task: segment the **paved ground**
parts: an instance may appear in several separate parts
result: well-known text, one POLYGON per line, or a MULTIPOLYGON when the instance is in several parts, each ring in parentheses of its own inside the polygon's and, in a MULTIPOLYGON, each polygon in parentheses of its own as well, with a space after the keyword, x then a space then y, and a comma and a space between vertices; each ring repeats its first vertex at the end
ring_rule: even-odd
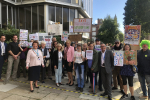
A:
MULTIPOLYGON (((16 81, 9 81, 9 83, 5 85, 2 84, 4 83, 0 83, 0 100, 107 100, 107 98, 105 97, 100 97, 99 94, 101 93, 103 93, 98 91, 98 93, 94 95, 88 92, 89 88, 88 88, 90 84, 85 84, 84 92, 82 93, 75 91, 75 86, 71 86, 71 87, 66 85, 60 86, 58 89, 55 85, 55 84, 54 80, 53 80, 46 79, 46 83, 43 84, 39 82, 38 85, 39 83, 40 88, 38 89, 34 89, 34 91, 33 93, 29 92, 30 88, 29 87, 29 82, 27 81, 27 77, 26 79, 21 77, 16 81)), ((138 97, 143 94, 140 93, 142 93, 141 90, 140 85, 138 81, 137 76, 135 76, 134 80, 134 84, 135 94, 136 100, 139 100, 138 97)), ((121 96, 121 94, 118 89, 118 91, 113 91, 112 93, 113 99, 118 100, 121 96)), ((67 78, 64 78, 62 83, 66 83, 67 82, 67 78)), ((129 100, 129 98, 126 99, 129 100)), ((54 77, 52 78, 54 79, 54 77)), ((4 80, 4 77, 3 78, 4 80)))

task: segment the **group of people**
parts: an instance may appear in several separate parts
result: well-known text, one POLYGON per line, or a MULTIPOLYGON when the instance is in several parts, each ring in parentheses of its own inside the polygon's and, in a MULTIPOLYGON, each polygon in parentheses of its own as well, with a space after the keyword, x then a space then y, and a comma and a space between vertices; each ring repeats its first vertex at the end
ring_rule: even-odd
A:
MULTIPOLYGON (((17 35, 14 35, 12 41, 8 46, 5 42, 6 38, 5 35, 0 35, 0 51, 1 55, 0 56, 0 82, 3 82, 1 78, 2 69, 3 63, 8 61, 8 64, 6 73, 6 77, 4 81, 4 84, 7 84, 11 75, 12 69, 13 68, 12 80, 15 80, 20 77, 20 69, 22 66, 23 72, 23 77, 27 77, 26 68, 28 71, 28 79, 30 82, 30 91, 33 92, 35 88, 39 88, 37 83, 40 81, 45 84, 45 79, 48 74, 48 79, 52 79, 52 75, 55 74, 55 78, 56 86, 64 85, 61 80, 62 79, 62 75, 65 76, 65 70, 67 71, 68 77, 68 81, 65 85, 74 86, 74 75, 76 75, 77 82, 75 90, 82 92, 86 82, 87 84, 90 78, 90 81, 89 92, 96 93, 98 89, 105 92, 100 96, 104 96, 108 95, 108 100, 112 100, 112 90, 118 90, 118 83, 120 86, 120 90, 123 95, 120 99, 121 100, 128 97, 127 88, 127 81, 128 79, 129 89, 131 93, 131 100, 135 100, 134 94, 133 81, 133 77, 135 76, 135 72, 133 70, 133 65, 129 60, 127 65, 119 66, 114 66, 114 56, 113 51, 115 50, 130 51, 132 47, 128 44, 124 44, 126 45, 121 44, 119 40, 116 40, 114 46, 110 48, 110 46, 101 43, 99 39, 96 39, 95 44, 92 42, 83 44, 77 43, 78 44, 72 43, 68 39, 65 44, 61 44, 57 42, 56 38, 52 38, 52 48, 48 50, 45 46, 46 42, 42 41, 40 47, 38 41, 31 40, 33 46, 29 48, 25 47, 21 47, 18 42, 18 38, 17 35), (93 50, 93 59, 86 59, 86 50, 93 50), (101 51, 99 52, 95 50, 95 45, 100 45, 101 51), (100 79, 97 79, 98 74, 100 79), (93 77, 95 78, 93 83, 93 77), (73 72, 76 73, 77 74, 73 74, 73 72), (13 65, 14 62, 14 67, 13 65)), ((150 100, 150 62, 149 64, 150 58, 150 49, 149 51, 150 43, 148 42, 142 42, 141 45, 142 49, 138 52, 137 56, 138 66, 137 64, 138 70, 138 75, 140 84, 141 82, 141 87, 144 95, 139 97, 150 100), (146 84, 147 82, 148 93, 147 94, 146 84), (146 83, 145 82, 146 79, 146 83)))

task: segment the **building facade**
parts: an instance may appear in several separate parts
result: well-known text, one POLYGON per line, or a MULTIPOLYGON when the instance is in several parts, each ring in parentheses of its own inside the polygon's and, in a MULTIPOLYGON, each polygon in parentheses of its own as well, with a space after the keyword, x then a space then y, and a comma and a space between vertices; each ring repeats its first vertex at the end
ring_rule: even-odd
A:
POLYGON ((70 32, 70 28, 73 24, 73 19, 76 18, 91 18, 86 10, 83 10, 83 6, 84 2, 81 0, 0 0, 0 27, 5 29, 8 24, 9 23, 13 25, 14 25, 15 28, 20 29, 27 29, 30 33, 41 32, 47 32, 47 25, 51 23, 49 22, 57 22, 63 25, 63 31, 67 31, 70 32))
POLYGON ((94 41, 96 40, 96 36, 98 35, 99 31, 99 29, 103 23, 103 19, 97 19, 97 24, 93 24, 92 27, 92 32, 90 34, 90 39, 94 41))

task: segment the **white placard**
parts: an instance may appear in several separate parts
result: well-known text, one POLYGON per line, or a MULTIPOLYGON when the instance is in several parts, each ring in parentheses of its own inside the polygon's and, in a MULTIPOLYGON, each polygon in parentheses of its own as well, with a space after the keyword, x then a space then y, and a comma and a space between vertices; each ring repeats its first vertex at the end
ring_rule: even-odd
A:
POLYGON ((28 47, 28 41, 20 41, 19 43, 21 47, 28 47))
POLYGON ((20 38, 18 39, 23 40, 28 40, 28 30, 26 30, 20 29, 20 38))
POLYGON ((74 19, 74 26, 73 27, 74 33, 80 32, 85 33, 90 33, 91 32, 92 20, 91 18, 81 18, 79 19, 74 19))
POLYGON ((51 46, 52 38, 44 38, 44 40, 46 43, 46 48, 51 48, 51 46))
POLYGON ((35 34, 29 34, 29 38, 30 42, 32 38, 34 40, 39 40, 39 37, 37 33, 35 34))
POLYGON ((65 41, 65 43, 68 39, 68 32, 66 31, 65 30, 61 36, 61 41, 65 41))
POLYGON ((48 33, 56 35, 62 35, 63 31, 63 27, 62 24, 51 24, 53 25, 48 25, 48 33))
POLYGON ((93 58, 93 50, 86 50, 86 58, 92 60, 93 58))
POLYGON ((101 50, 100 45, 95 45, 95 50, 98 52, 102 51, 101 50))
POLYGON ((114 66, 123 66, 123 61, 124 55, 124 51, 114 51, 114 66))

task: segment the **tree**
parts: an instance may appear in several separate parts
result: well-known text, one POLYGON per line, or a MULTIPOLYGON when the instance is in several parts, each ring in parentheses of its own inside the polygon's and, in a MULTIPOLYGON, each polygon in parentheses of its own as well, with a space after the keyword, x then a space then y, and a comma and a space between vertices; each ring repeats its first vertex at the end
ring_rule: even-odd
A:
POLYGON ((118 40, 119 38, 120 42, 123 42, 124 38, 124 34, 120 31, 118 35, 118 40))
POLYGON ((117 35, 118 33, 119 35, 119 29, 118 31, 119 24, 115 22, 117 21, 114 20, 114 18, 112 18, 109 16, 107 16, 104 20, 102 25, 100 29, 99 30, 99 34, 97 36, 102 42, 107 43, 114 43, 115 39, 116 41, 117 35))
POLYGON ((8 44, 11 40, 12 42, 12 38, 14 34, 18 36, 19 36, 19 29, 15 29, 14 25, 13 27, 9 22, 6 28, 4 28, 0 29, 0 35, 5 35, 6 37, 6 41, 8 44))

